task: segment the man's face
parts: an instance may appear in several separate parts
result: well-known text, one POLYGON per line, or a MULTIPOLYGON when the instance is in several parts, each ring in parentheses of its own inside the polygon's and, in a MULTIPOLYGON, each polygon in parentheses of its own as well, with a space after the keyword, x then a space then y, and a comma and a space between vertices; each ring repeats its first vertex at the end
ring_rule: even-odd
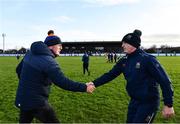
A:
POLYGON ((58 45, 53 45, 51 48, 51 50, 55 53, 53 54, 60 55, 60 53, 62 49, 62 44, 56 44, 58 45))
POLYGON ((125 42, 124 43, 123 41, 122 46, 124 53, 130 54, 136 50, 137 49, 133 46, 125 42))
POLYGON ((50 33, 50 34, 47 35, 49 36, 54 36, 54 33, 50 33))

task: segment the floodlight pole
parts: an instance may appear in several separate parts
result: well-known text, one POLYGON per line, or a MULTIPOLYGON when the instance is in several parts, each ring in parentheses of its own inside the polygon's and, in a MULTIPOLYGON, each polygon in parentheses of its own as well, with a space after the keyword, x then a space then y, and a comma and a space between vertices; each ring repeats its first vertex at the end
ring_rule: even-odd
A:
POLYGON ((5 40, 6 34, 4 33, 2 34, 3 40, 3 54, 5 51, 5 40))

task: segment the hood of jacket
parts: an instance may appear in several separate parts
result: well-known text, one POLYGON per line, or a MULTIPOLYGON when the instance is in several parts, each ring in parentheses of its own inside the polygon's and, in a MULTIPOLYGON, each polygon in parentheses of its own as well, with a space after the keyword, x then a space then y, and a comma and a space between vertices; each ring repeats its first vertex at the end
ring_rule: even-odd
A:
POLYGON ((39 41, 32 43, 32 44, 30 48, 30 52, 31 50, 32 54, 37 55, 48 55, 54 57, 55 57, 51 50, 50 50, 46 44, 43 43, 45 42, 39 41))

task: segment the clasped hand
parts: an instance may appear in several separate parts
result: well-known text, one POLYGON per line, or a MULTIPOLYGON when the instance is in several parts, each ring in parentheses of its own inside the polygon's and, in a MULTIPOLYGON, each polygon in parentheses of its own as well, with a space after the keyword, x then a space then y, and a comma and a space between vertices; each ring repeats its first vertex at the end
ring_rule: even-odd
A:
POLYGON ((86 91, 86 92, 91 93, 93 93, 94 89, 95 91, 95 86, 93 82, 90 82, 86 83, 87 88, 86 91))

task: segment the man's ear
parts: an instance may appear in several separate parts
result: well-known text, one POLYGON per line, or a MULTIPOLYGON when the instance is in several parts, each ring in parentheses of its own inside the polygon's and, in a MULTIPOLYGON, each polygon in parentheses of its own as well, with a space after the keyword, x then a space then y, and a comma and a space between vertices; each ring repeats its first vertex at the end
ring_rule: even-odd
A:
POLYGON ((52 46, 48 46, 49 49, 52 49, 52 46))

